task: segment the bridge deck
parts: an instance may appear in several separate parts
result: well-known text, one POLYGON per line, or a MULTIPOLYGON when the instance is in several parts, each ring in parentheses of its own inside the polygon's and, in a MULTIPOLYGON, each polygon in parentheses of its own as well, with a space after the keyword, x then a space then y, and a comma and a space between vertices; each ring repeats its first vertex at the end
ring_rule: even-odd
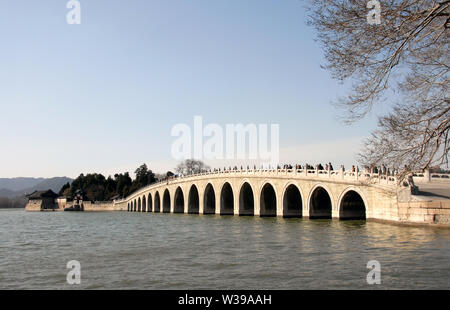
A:
POLYGON ((430 183, 420 183, 422 184, 417 184, 419 188, 419 194, 417 195, 413 195, 417 198, 421 198, 425 200, 450 200, 450 184, 430 183))

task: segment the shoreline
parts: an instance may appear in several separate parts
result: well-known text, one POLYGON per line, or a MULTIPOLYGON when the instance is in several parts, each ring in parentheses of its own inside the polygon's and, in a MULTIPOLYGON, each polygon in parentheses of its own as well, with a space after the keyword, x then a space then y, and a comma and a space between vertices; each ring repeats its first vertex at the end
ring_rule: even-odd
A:
MULTIPOLYGON (((370 222, 393 225, 403 227, 431 228, 445 229, 448 230, 450 229, 450 225, 443 224, 437 223, 433 223, 406 221, 401 221, 381 219, 372 218, 368 218, 360 221, 370 222)), ((28 210, 25 208, 1 208, 0 210, 22 210, 26 212, 69 212, 62 209, 36 210, 28 210)), ((188 215, 211 216, 245 216, 243 215, 235 215, 205 214, 198 214, 180 213, 148 212, 130 212, 133 213, 138 213, 161 214, 184 214, 188 215)), ((88 212, 86 213, 98 212, 96 213, 103 212, 107 213, 114 212, 124 212, 131 213, 125 210, 121 210, 101 209, 103 208, 96 209, 90 208, 89 210, 81 211, 73 211, 68 213, 79 212, 88 212)), ((291 219, 294 218, 298 219, 315 221, 314 219, 310 219, 309 216, 296 217, 284 216, 276 216, 271 218, 291 219)), ((348 220, 341 220, 337 218, 332 218, 331 221, 339 221, 344 222, 348 220)), ((262 216, 252 215, 254 217, 260 217, 262 216)))

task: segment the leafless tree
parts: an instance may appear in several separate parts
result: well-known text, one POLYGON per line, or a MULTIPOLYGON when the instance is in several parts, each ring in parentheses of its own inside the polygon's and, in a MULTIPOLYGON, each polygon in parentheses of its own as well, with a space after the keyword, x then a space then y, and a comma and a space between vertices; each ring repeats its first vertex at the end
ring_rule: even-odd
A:
POLYGON ((338 105, 342 107, 347 121, 351 123, 365 116, 374 106, 382 101, 388 101, 392 106, 391 112, 380 117, 377 130, 365 141, 363 149, 359 155, 361 163, 368 166, 384 164, 403 168, 406 164, 411 170, 424 169, 436 164, 448 164, 450 119, 449 80, 450 57, 449 53, 450 1, 412 0, 380 0, 381 8, 381 23, 377 25, 368 24, 367 17, 369 11, 366 0, 306 0, 310 14, 308 23, 317 29, 319 41, 323 47, 327 64, 323 67, 331 71, 333 77, 343 82, 348 81, 352 82, 352 89, 348 95, 337 100, 338 105))
POLYGON ((205 165, 202 161, 198 160, 190 159, 188 159, 178 165, 175 169, 178 173, 182 174, 187 175, 204 172, 208 170, 209 166, 205 165))

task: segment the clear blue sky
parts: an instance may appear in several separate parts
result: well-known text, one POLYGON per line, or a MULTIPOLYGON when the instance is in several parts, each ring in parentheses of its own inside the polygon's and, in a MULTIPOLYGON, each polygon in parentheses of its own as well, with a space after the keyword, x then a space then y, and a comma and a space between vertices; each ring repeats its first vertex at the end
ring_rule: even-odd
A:
POLYGON ((193 115, 202 115, 205 123, 279 123, 282 159, 314 163, 327 160, 339 164, 352 164, 361 142, 377 124, 374 116, 349 127, 339 121, 331 101, 345 93, 346 87, 331 79, 329 73, 319 67, 324 64, 323 53, 315 39, 314 30, 306 25, 304 2, 299 0, 162 0, 158 1, 144 0, 81 0, 81 25, 66 24, 66 0, 41 1, 2 0, 0 4, 0 109, 1 152, 0 177, 29 176, 76 176, 81 173, 96 172, 108 174, 133 170, 144 161, 158 173, 174 167, 176 163, 170 157, 170 147, 175 138, 170 136, 170 129, 177 123, 193 124, 193 115))

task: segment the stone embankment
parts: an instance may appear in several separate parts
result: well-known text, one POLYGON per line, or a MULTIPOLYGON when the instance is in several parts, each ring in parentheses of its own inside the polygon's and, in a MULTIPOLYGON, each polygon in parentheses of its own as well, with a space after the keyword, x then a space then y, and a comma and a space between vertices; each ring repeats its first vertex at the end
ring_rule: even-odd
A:
MULTIPOLYGON (((25 208, 26 211, 64 211, 65 208, 68 208, 74 205, 74 203, 66 200, 67 199, 56 199, 52 208, 47 208, 43 209, 41 201, 34 201, 30 200, 27 204, 25 208)), ((95 202, 85 201, 81 204, 83 204, 83 210, 86 212, 117 211, 124 211, 121 206, 115 205, 113 201, 101 202, 95 202)))

